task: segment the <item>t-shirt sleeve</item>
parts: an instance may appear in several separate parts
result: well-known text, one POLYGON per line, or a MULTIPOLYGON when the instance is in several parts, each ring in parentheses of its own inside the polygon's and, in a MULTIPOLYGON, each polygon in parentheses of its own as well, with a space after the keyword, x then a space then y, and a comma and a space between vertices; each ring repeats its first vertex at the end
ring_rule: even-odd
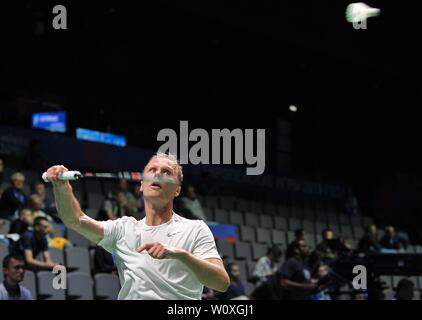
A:
POLYGON ((47 237, 43 237, 43 240, 42 241, 40 250, 41 252, 48 251, 48 241, 47 237))
POLYGON ((116 242, 123 236, 124 224, 122 223, 122 219, 118 219, 116 220, 112 220, 102 221, 104 233, 103 239, 97 244, 102 247, 106 250, 112 254, 114 254, 116 246, 116 242))
POLYGON ((207 225, 202 221, 198 221, 199 226, 199 230, 195 242, 193 252, 194 255, 199 257, 203 259, 214 258, 222 259, 221 258, 217 250, 213 234, 207 225))
POLYGON ((23 234, 20 240, 20 242, 22 250, 33 250, 31 238, 32 237, 28 234, 23 234))

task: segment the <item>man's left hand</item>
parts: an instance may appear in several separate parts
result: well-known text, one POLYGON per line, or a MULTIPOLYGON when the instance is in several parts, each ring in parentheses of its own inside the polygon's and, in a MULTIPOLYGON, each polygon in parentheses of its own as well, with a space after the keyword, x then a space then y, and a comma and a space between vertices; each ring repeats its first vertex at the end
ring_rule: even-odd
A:
POLYGON ((149 255, 153 258, 157 259, 174 258, 178 258, 182 256, 186 251, 182 249, 178 248, 171 247, 160 243, 158 242, 154 242, 156 243, 149 243, 141 245, 137 250, 140 253, 146 250, 149 255))

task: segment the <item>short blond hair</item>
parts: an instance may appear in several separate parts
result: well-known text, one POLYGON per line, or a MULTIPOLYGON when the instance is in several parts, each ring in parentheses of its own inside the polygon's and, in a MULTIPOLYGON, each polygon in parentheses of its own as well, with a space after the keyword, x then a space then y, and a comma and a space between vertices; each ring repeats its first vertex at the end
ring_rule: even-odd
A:
POLYGON ((173 164, 174 167, 176 167, 178 179, 181 185, 183 181, 183 169, 181 165, 176 156, 170 153, 157 152, 157 153, 152 156, 147 163, 145 167, 146 167, 151 160, 155 158, 164 158, 170 160, 173 164))

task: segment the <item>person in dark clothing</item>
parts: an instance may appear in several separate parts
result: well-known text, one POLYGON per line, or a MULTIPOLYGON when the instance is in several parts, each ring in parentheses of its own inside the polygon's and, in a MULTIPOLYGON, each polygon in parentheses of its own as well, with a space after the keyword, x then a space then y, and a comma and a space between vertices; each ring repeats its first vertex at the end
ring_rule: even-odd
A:
POLYGON ((283 293, 281 283, 281 273, 279 269, 278 271, 271 276, 269 276, 267 280, 260 285, 255 288, 250 297, 251 300, 281 300, 283 297, 283 293))
POLYGON ((24 261, 23 257, 17 254, 8 254, 3 260, 3 269, 4 279, 3 283, 0 283, 0 300, 33 300, 31 292, 20 284, 24 279, 25 270, 24 269, 24 261))
POLYGON ((230 285, 226 292, 225 292, 220 295, 220 299, 223 300, 228 300, 241 297, 247 298, 246 296, 244 287, 242 282, 240 279, 240 270, 239 266, 236 262, 232 262, 228 264, 226 268, 230 278, 230 285))
POLYGON ((117 269, 114 262, 113 257, 111 254, 101 247, 97 246, 95 250, 94 257, 94 264, 95 272, 98 273, 116 273, 117 269))
POLYGON ((283 299, 288 300, 307 300, 311 299, 311 296, 318 288, 317 284, 311 281, 311 275, 306 263, 306 260, 309 255, 309 248, 305 240, 299 240, 294 248, 294 256, 288 259, 281 267, 280 274, 281 272, 281 286, 283 290, 283 299))
POLYGON ((392 226, 387 226, 385 230, 385 235, 381 238, 380 243, 381 247, 387 249, 399 250, 404 248, 407 247, 407 243, 399 236, 397 234, 394 227, 392 226))
POLYGON ((398 300, 413 300, 414 296, 415 285, 414 284, 410 279, 406 278, 402 278, 397 285, 397 291, 396 289, 395 299, 398 300))
POLYGON ((55 221, 59 220, 60 223, 61 221, 58 217, 57 210, 53 201, 47 197, 45 185, 42 181, 37 181, 33 183, 31 187, 32 195, 35 194, 39 196, 42 202, 42 205, 41 210, 42 210, 47 214, 51 216, 55 221))
POLYGON ((27 195, 23 192, 23 188, 25 180, 24 174, 17 172, 12 175, 11 179, 12 183, 12 186, 8 188, 3 192, 1 200, 1 211, 0 216, 6 219, 13 220, 14 214, 15 216, 15 211, 21 209, 27 205, 27 195))
POLYGON ((286 250, 285 257, 286 259, 290 258, 294 256, 294 249, 297 244, 297 243, 299 240, 303 240, 305 235, 304 230, 300 229, 296 229, 298 230, 295 230, 295 238, 288 246, 286 250))
POLYGON ((43 269, 52 270, 57 263, 53 262, 49 253, 48 248, 48 242, 46 236, 50 227, 47 219, 43 217, 37 217, 34 222, 34 231, 29 231, 29 230, 22 234, 18 244, 18 250, 21 252, 25 259, 26 263, 28 269, 37 270, 43 269), (43 256, 44 261, 37 260, 37 257, 40 252, 43 256))
POLYGON ((98 221, 114 220, 120 218, 124 216, 131 216, 131 211, 128 205, 128 202, 125 194, 121 189, 117 189, 113 191, 113 198, 105 200, 103 206, 99 211, 97 218, 98 221))
POLYGON ((350 246, 341 238, 334 238, 334 232, 330 229, 325 229, 322 233, 322 242, 317 245, 316 250, 320 253, 320 257, 321 261, 329 265, 335 262, 339 256, 351 252, 350 246))
POLYGON ((19 218, 13 221, 10 227, 10 229, 9 233, 11 234, 15 233, 21 235, 29 229, 27 228, 32 228, 34 220, 33 212, 29 209, 28 208, 24 208, 19 211, 19 218))
POLYGON ((364 236, 360 239, 358 246, 358 251, 368 254, 369 253, 376 253, 380 252, 381 248, 381 246, 378 240, 377 229, 376 225, 375 224, 371 224, 365 228, 365 232, 364 236))

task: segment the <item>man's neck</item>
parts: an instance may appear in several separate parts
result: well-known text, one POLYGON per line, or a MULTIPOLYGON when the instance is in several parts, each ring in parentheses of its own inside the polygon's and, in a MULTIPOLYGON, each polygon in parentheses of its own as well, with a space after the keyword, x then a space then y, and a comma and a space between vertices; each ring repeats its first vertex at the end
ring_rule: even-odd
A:
POLYGON ((172 218, 173 212, 173 207, 172 203, 170 203, 163 205, 152 204, 151 202, 145 200, 146 225, 151 226, 157 226, 163 224, 167 222, 172 218))
POLYGON ((11 279, 5 279, 4 283, 8 289, 15 290, 17 290, 18 286, 18 283, 10 280, 11 279))

